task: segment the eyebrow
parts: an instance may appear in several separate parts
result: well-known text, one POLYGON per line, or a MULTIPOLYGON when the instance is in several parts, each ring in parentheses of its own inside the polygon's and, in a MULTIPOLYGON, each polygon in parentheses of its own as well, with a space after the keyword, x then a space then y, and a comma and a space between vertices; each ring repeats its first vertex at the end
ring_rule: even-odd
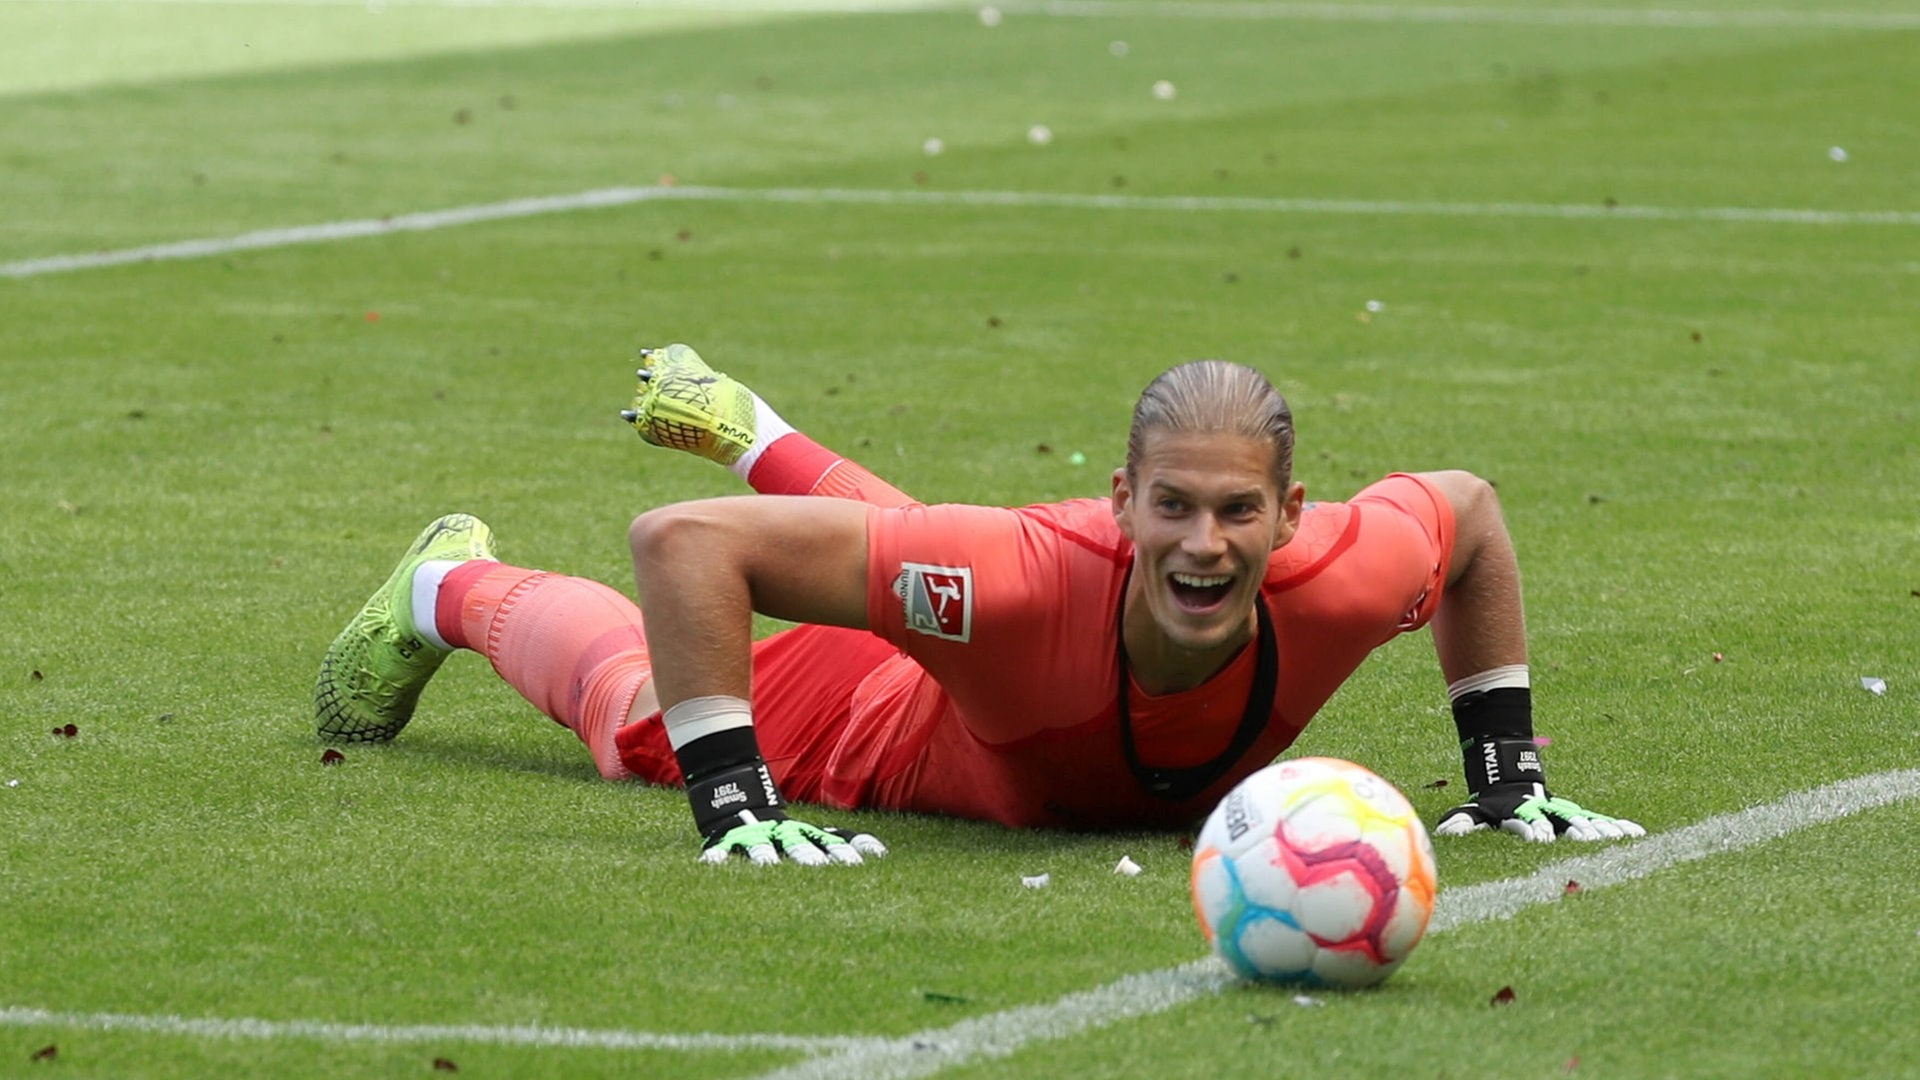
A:
MULTIPOLYGON (((1233 490, 1219 495, 1216 500, 1221 503, 1265 503, 1266 492, 1264 488, 1257 486, 1250 488, 1233 490)), ((1156 477, 1148 485, 1149 494, 1168 494, 1177 495, 1192 501, 1200 501, 1191 489, 1156 477)))

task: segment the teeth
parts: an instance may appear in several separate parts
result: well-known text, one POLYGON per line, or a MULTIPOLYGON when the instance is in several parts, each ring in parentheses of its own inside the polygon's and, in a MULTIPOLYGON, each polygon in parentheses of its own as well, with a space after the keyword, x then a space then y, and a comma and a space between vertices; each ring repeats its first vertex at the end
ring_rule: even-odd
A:
POLYGON ((1232 581, 1231 576, 1205 576, 1189 574, 1175 573, 1170 576, 1175 583, 1183 586, 1197 588, 1212 588, 1227 585, 1232 581))

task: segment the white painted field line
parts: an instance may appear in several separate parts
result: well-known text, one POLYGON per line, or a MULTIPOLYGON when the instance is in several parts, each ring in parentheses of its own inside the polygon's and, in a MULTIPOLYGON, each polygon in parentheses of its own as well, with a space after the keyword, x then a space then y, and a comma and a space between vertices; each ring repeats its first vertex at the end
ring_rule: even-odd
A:
POLYGON ((1849 227, 1920 227, 1920 211, 1831 211, 1791 208, 1610 206, 1578 204, 1185 196, 1153 196, 1002 191, 930 191, 885 189, 680 187, 620 187, 383 217, 290 227, 147 246, 41 257, 0 264, 0 278, 16 279, 142 263, 202 258, 232 253, 356 239, 402 232, 430 231, 487 222, 607 208, 651 201, 689 201, 826 205, 999 207, 1154 212, 1264 213, 1307 215, 1467 217, 1639 221, 1849 227))
MULTIPOLYGON (((1847 780, 1657 835, 1549 864, 1531 875, 1440 892, 1429 931, 1430 935, 1511 916, 1526 908, 1562 898, 1568 880, 1578 880, 1584 890, 1628 882, 1683 863, 1757 846, 1812 825, 1836 820, 1862 810, 1920 797, 1920 769, 1885 772, 1847 780)), ((1210 958, 1169 969, 1131 976, 1093 990, 1068 995, 1050 1003, 1008 1010, 891 1040, 867 1043, 762 1075, 761 1080, 908 1080, 978 1060, 1005 1057, 1030 1044, 1063 1038, 1128 1019, 1161 1012, 1232 985, 1223 968, 1210 958)))
POLYGON ((0 277, 18 278, 139 263, 201 258, 231 253, 346 240, 409 231, 430 231, 478 223, 623 205, 670 196, 671 187, 605 189, 558 196, 537 197, 375 218, 262 230, 227 237, 203 238, 150 246, 47 257, 0 264, 0 277))
MULTIPOLYGON (((681 1034, 532 1026, 440 1025, 380 1025, 51 1011, 25 1007, 0 1007, 0 1027, 51 1027, 234 1039, 301 1039, 382 1044, 456 1043, 613 1050, 713 1051, 779 1050, 816 1055, 794 1066, 766 1074, 765 1080, 922 1077, 971 1061, 1008 1056, 1023 1047, 1167 1010, 1233 985, 1221 964, 1210 958, 1129 977, 1044 1004, 1016 1008, 901 1037, 809 1037, 773 1033, 681 1034)), ((1552 863, 1527 876, 1442 891, 1429 934, 1509 917, 1528 907, 1560 899, 1570 878, 1589 890, 1632 881, 1682 863, 1754 847, 1799 830, 1873 808, 1920 797, 1920 768, 1878 773, 1832 784, 1668 832, 1552 863)))
POLYGON ((1679 864, 1767 843, 1812 825, 1836 820, 1864 810, 1920 797, 1920 768, 1867 775, 1786 796, 1779 800, 1628 843, 1598 848, 1591 853, 1555 862, 1526 877, 1506 879, 1441 892, 1428 933, 1441 933, 1459 927, 1511 916, 1529 906, 1563 898, 1567 881, 1578 881, 1584 890, 1628 882, 1679 864))
POLYGON ((741 1052, 755 1050, 774 1050, 813 1053, 856 1050, 883 1039, 856 1037, 816 1037, 776 1034, 683 1034, 532 1026, 438 1025, 399 1026, 249 1019, 214 1019, 159 1015, 59 1012, 30 1008, 0 1008, 0 1027, 50 1026, 89 1031, 128 1031, 152 1034, 274 1041, 299 1039, 393 1045, 428 1043, 451 1044, 486 1044, 544 1048, 741 1052))

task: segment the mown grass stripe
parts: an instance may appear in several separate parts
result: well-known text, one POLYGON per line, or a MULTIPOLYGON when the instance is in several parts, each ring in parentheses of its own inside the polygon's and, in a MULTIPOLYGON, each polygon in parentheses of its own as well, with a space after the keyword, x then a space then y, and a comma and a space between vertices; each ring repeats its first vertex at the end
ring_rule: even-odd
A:
MULTIPOLYGON (((775 1049, 811 1055, 806 1061, 764 1075, 763 1080, 854 1077, 893 1080, 927 1076, 972 1061, 1009 1056, 1023 1047, 1161 1012, 1233 985, 1223 967, 1210 957, 1166 969, 1133 975, 1047 1003, 1005 1010, 900 1037, 801 1036, 772 1033, 667 1033, 534 1026, 349 1024, 304 1020, 227 1019, 112 1013, 59 1012, 29 1007, 0 1007, 0 1027, 39 1027, 227 1039, 294 1040, 387 1044, 451 1043, 582 1049, 732 1052, 775 1049)), ((1529 875, 1442 891, 1428 933, 1432 935, 1504 918, 1563 897, 1567 880, 1576 880, 1585 891, 1626 883, 1687 862, 1755 847, 1800 830, 1867 810, 1920 797, 1920 768, 1872 774, 1789 795, 1776 801, 1552 863, 1529 875)))
MULTIPOLYGON (((1527 876, 1443 891, 1438 898, 1429 935, 1511 916, 1529 907, 1562 898, 1568 880, 1578 880, 1584 890, 1625 883, 1683 863, 1757 846, 1799 830, 1879 806, 1920 797, 1920 768, 1868 775, 1787 796, 1777 801, 1553 863, 1527 876)), ((761 1080, 910 1080, 981 1059, 1006 1057, 1030 1044, 1063 1038, 1128 1019, 1154 1014, 1217 992, 1232 983, 1224 969, 1210 958, 1172 968, 1131 976, 1092 990, 1071 994, 1050 1003, 1008 1010, 887 1041, 871 1042, 762 1075, 761 1080)))
POLYGON ((1677 29, 1904 30, 1920 29, 1920 13, 1886 12, 1509 7, 1468 5, 1415 5, 1261 2, 1165 2, 1161 0, 1048 0, 1031 6, 1015 1, 1004 6, 1008 12, 1032 11, 1056 17, 1143 17, 1187 19, 1305 21, 1677 29))
MULTIPOLYGON (((1427 24, 1516 25, 1547 27, 1609 27, 1694 30, 1757 29, 1808 30, 1920 30, 1920 13, 1907 12, 1602 8, 1598 7, 1548 8, 1491 5, 1315 3, 1253 0, 1213 2, 1169 2, 1165 0, 1003 0, 998 4, 929 0, 728 0, 651 0, 654 8, 746 14, 913 14, 944 9, 966 11, 992 7, 1005 14, 1062 18, 1119 18, 1427 24)), ((65 0, 105 6, 221 6, 357 8, 376 13, 386 9, 631 10, 635 0, 65 0)), ((4 2, 42 3, 46 0, 0 0, 4 2)))

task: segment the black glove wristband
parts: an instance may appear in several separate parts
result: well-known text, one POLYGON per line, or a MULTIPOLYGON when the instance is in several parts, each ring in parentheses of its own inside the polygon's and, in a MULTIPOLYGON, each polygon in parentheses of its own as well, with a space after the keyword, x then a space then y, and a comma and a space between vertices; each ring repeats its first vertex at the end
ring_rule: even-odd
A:
POLYGON ((1452 712, 1461 741, 1464 770, 1470 792, 1478 797, 1499 784, 1544 784, 1544 772, 1533 734, 1530 689, 1523 687, 1502 687, 1463 694, 1452 702, 1452 712))
POLYGON ((1463 766, 1469 790, 1477 796, 1499 785, 1522 783, 1545 785, 1544 769, 1537 746, 1531 738, 1485 736, 1462 742, 1463 766))
POLYGON ((1466 693, 1453 700, 1450 707, 1461 742, 1488 737, 1532 738, 1533 732, 1530 688, 1523 687, 1498 687, 1493 689, 1466 693))
POLYGON ((687 793, 699 832, 710 843, 740 823, 739 816, 745 810, 761 821, 784 820, 784 804, 765 761, 761 758, 751 728, 741 727, 706 736, 684 745, 676 752, 686 783, 687 793))
POLYGON ((690 783, 687 789, 698 829, 707 842, 713 842, 741 823, 741 812, 751 812, 757 821, 773 821, 787 818, 781 800, 765 761, 757 760, 690 783))

